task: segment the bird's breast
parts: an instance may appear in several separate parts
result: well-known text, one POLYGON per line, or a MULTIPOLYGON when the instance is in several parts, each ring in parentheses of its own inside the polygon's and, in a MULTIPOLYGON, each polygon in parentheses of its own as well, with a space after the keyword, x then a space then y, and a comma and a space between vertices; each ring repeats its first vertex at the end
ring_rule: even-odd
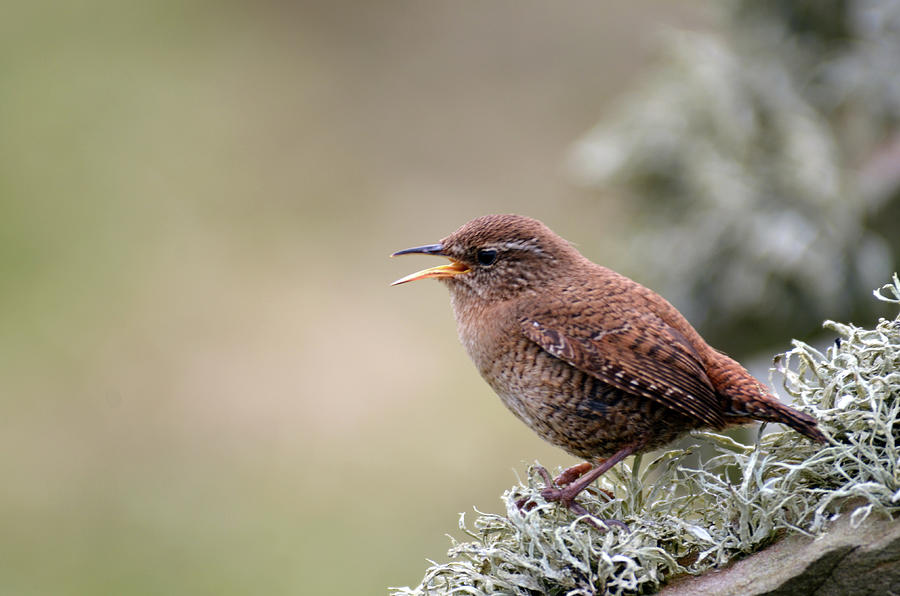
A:
POLYGON ((535 424, 533 408, 528 406, 527 380, 535 368, 540 347, 528 340, 519 330, 518 318, 507 303, 484 303, 465 300, 457 296, 452 296, 452 304, 457 324, 459 339, 481 375, 511 411, 533 429, 535 424))
POLYGON ((624 393, 547 352, 525 336, 521 329, 517 313, 500 305, 493 307, 460 308, 461 304, 454 304, 460 340, 482 376, 500 398, 507 408, 541 437, 576 456, 591 459, 607 457, 628 443, 655 437, 654 444, 671 441, 686 423, 677 414, 653 401, 624 393), (668 424, 670 420, 679 422, 681 426, 668 424))

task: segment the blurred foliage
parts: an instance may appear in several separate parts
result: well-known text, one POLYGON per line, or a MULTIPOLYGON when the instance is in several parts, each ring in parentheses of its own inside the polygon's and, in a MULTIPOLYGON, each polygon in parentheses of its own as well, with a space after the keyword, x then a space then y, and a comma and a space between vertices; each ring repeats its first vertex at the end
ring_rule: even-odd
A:
POLYGON ((655 285, 689 317, 715 346, 743 354, 789 338, 810 336, 824 317, 872 317, 872 305, 860 300, 858 288, 871 287, 892 270, 900 255, 900 82, 895 74, 900 48, 900 3, 868 0, 743 1, 730 2, 726 28, 719 36, 678 30, 665 36, 659 68, 623 101, 623 105, 575 146, 569 162, 580 182, 594 188, 612 187, 628 200, 631 224, 609 239, 612 245, 624 246, 638 268, 647 270, 655 285))
MULTIPOLYGON (((479 514, 470 528, 461 516, 460 527, 471 540, 453 543, 450 563, 431 565, 419 587, 397 589, 395 594, 411 596, 437 593, 611 595, 650 593, 668 578, 682 573, 699 574, 756 551, 791 531, 815 535, 827 531, 831 522, 848 513, 854 529, 873 513, 890 519, 900 513, 900 470, 896 447, 900 439, 900 316, 881 320, 873 330, 827 321, 824 327, 838 334, 840 341, 823 353, 798 340, 791 351, 776 357, 786 390, 817 420, 831 443, 823 448, 787 430, 764 435, 754 449, 713 433, 692 433, 698 443, 712 452, 696 469, 684 463, 688 450, 675 449, 657 456, 642 471, 638 457, 632 467, 622 464, 599 479, 604 492, 589 488, 578 498, 591 514, 577 517, 569 509, 542 500, 540 476, 532 469, 526 482, 503 493, 506 515, 479 514), (590 517, 626 521, 628 530, 615 526, 602 531, 590 517), (538 505, 525 513, 516 505, 524 498, 538 505)), ((875 293, 878 298, 900 310, 900 280, 895 273, 892 282, 875 293)))

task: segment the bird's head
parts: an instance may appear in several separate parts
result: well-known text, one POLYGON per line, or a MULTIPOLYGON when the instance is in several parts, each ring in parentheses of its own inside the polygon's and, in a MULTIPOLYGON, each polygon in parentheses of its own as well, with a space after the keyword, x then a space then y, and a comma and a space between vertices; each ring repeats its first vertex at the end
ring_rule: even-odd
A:
POLYGON ((487 215, 472 220, 436 244, 424 245, 395 252, 392 256, 416 253, 436 255, 448 258, 450 263, 422 270, 397 280, 392 285, 428 278, 436 278, 445 281, 452 291, 472 293, 485 300, 505 300, 527 290, 538 290, 543 284, 564 272, 567 266, 581 256, 571 245, 537 220, 517 215, 487 215))

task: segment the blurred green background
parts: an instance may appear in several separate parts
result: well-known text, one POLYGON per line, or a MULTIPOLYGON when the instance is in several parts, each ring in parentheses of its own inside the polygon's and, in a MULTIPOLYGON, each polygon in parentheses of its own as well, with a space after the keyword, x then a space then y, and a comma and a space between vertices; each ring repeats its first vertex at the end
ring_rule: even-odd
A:
POLYGON ((390 289, 388 283, 425 262, 386 258, 394 250, 439 239, 476 214, 511 211, 532 214, 585 245, 613 222, 567 181, 561 165, 566 149, 646 61, 659 25, 702 20, 701 8, 658 1, 615 6, 582 1, 559 7, 537 2, 162 2, 15 3, 5 6, 0 31, 0 464, 0 594, 383 594, 388 585, 417 584, 429 558, 443 558, 459 511, 498 508, 497 495, 515 479, 513 469, 538 456, 549 464, 572 462, 511 417, 473 369, 458 342, 445 290, 436 283, 390 289))
POLYGON ((564 164, 570 147, 646 69, 662 28, 711 26, 710 3, 645 0, 630 3, 501 1, 123 2, 83 1, 7 5, 0 27, 0 563, 0 594, 376 594, 393 585, 418 584, 428 558, 443 559, 459 511, 498 510, 498 496, 534 458, 552 467, 574 460, 542 442, 504 410, 459 347, 445 289, 432 282, 390 289, 389 282, 433 261, 386 258, 394 250, 438 240, 475 215, 512 211, 538 217, 593 258, 651 283, 655 276, 626 261, 627 246, 607 254, 608 239, 623 238, 621 202, 597 200, 596 191, 575 185, 564 164))

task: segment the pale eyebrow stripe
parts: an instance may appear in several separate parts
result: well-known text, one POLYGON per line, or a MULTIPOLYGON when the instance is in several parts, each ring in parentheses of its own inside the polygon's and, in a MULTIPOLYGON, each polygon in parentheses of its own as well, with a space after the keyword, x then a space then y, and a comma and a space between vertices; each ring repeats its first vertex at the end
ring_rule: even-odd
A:
POLYGON ((524 250, 540 253, 544 252, 539 247, 537 238, 534 238, 522 241, 520 240, 506 242, 500 245, 503 249, 524 250))

